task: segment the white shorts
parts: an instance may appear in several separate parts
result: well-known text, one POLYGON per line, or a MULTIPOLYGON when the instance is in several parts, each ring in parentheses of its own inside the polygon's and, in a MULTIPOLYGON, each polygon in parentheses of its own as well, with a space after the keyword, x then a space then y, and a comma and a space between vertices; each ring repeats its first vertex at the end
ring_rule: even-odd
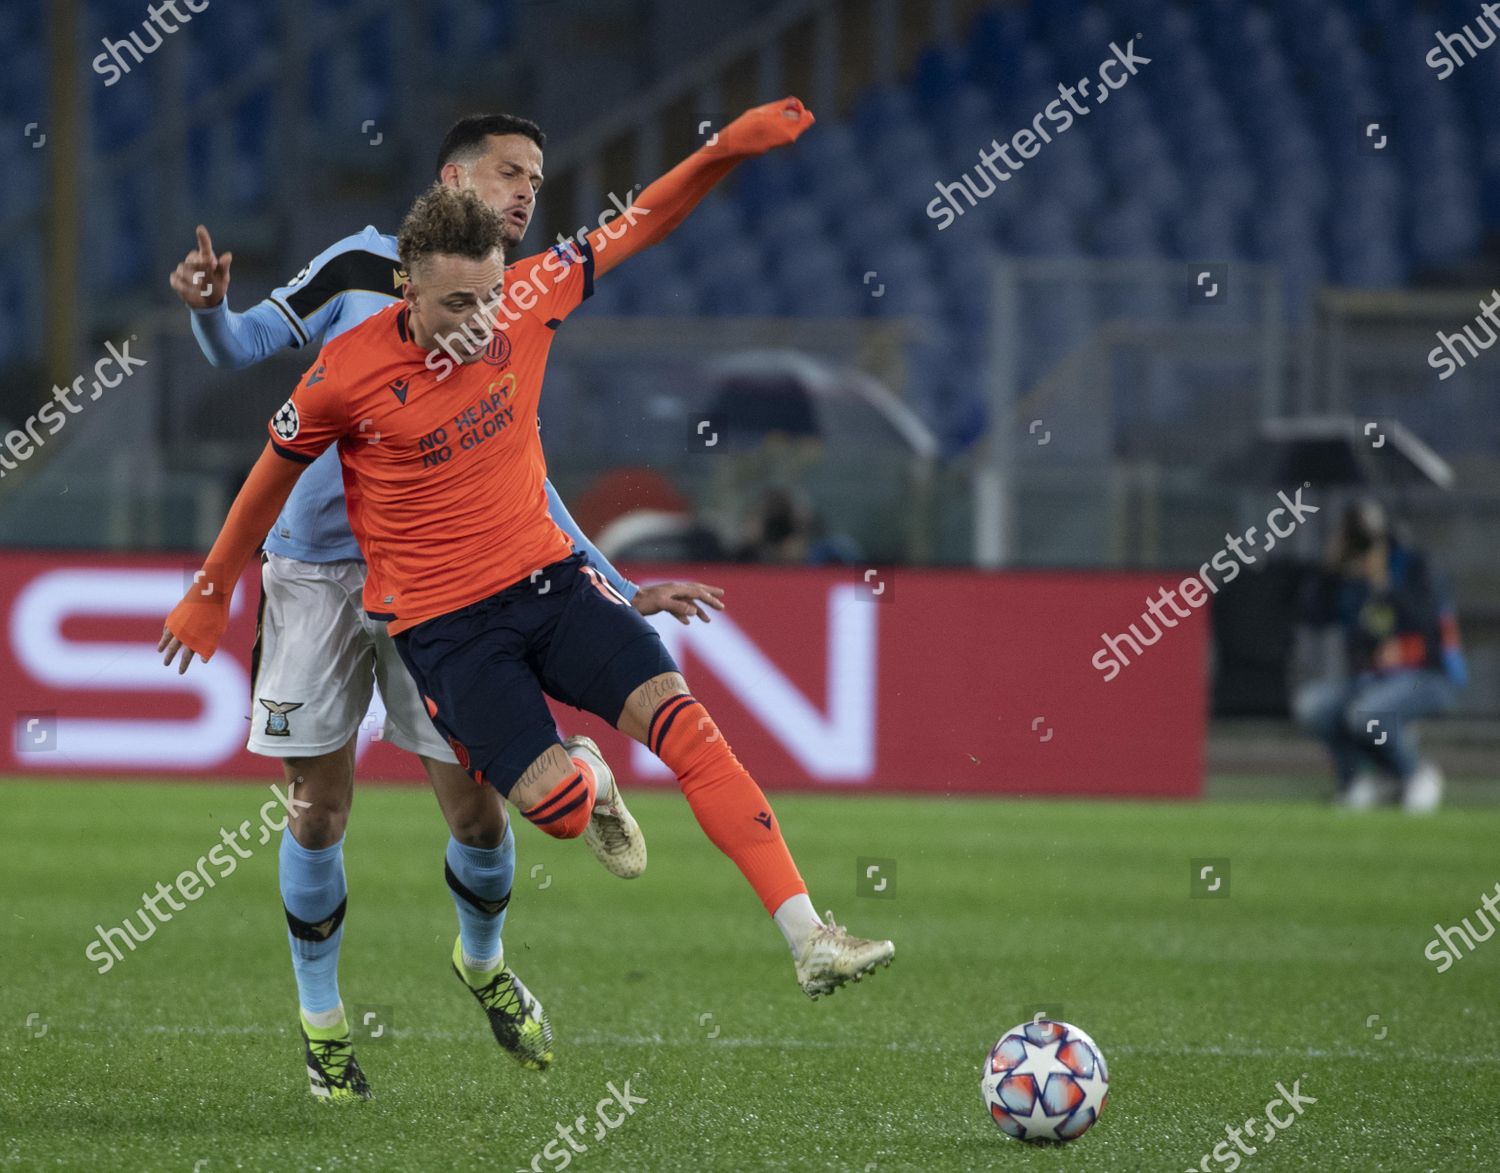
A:
POLYGON ((263 556, 261 608, 252 667, 252 709, 249 751, 271 757, 311 757, 338 750, 361 728, 408 751, 451 763, 456 756, 432 724, 418 689, 399 656, 383 622, 367 617, 361 596, 366 573, 365 563, 353 559, 314 564, 268 552, 263 556))

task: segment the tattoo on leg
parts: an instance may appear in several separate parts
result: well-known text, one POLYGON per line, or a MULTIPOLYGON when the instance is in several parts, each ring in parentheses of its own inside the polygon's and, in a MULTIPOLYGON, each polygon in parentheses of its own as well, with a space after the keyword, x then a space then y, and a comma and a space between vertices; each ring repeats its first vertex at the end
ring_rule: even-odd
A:
POLYGON ((523 792, 536 783, 548 773, 555 770, 567 770, 568 764, 565 753, 559 745, 550 748, 536 759, 523 773, 516 783, 516 790, 523 792))
POLYGON ((642 697, 652 712, 660 703, 671 696, 686 692, 686 683, 679 673, 669 673, 645 683, 642 697))

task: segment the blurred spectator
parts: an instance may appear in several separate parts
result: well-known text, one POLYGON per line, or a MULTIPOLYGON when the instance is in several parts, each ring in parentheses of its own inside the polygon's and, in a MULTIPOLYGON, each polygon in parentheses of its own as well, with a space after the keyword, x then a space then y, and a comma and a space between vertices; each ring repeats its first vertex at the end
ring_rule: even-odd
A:
POLYGON ((792 565, 837 565, 857 562, 862 558, 857 544, 845 534, 828 534, 822 520, 804 496, 784 488, 767 488, 747 517, 744 543, 735 551, 734 559, 738 561, 792 565))
POLYGON ((1386 513, 1376 501, 1352 502, 1334 539, 1327 567, 1318 573, 1305 598, 1304 621, 1317 625, 1336 625, 1343 630, 1347 660, 1345 677, 1311 682, 1298 691, 1292 706, 1298 724, 1329 746, 1339 786, 1335 801, 1354 809, 1367 809, 1381 801, 1395 780, 1405 809, 1412 814, 1432 811, 1440 802, 1443 780, 1437 765, 1420 757, 1410 721, 1448 712, 1466 678, 1455 615, 1422 553, 1394 538, 1386 513))

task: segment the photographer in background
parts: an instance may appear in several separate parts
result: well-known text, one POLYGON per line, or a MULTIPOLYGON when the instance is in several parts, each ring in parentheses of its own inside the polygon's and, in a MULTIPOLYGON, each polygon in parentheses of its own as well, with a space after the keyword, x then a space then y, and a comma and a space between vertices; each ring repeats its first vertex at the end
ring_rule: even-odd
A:
POLYGON ((1329 746, 1339 786, 1335 801, 1352 809, 1367 809, 1394 795, 1392 779, 1407 813, 1427 813, 1438 807, 1444 782, 1436 764, 1421 758, 1409 722, 1450 711, 1467 676, 1458 638, 1456 616, 1422 553, 1394 539, 1386 512, 1377 501, 1351 502, 1336 533, 1327 568, 1315 575, 1304 601, 1303 621, 1317 626, 1338 625, 1343 631, 1346 656, 1345 677, 1311 682, 1297 692, 1292 707, 1297 724, 1329 746))

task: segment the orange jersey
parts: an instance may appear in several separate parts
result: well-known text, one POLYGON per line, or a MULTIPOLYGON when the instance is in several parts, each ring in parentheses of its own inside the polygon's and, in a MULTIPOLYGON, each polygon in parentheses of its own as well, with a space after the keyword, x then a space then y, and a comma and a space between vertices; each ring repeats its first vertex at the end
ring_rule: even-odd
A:
POLYGON ((556 326, 592 292, 593 256, 587 245, 554 248, 507 269, 501 315, 490 344, 480 361, 460 365, 412 341, 405 302, 394 304, 329 342, 269 426, 273 448, 284 457, 306 463, 337 443, 350 522, 368 563, 363 605, 371 616, 388 620, 392 634, 482 599, 571 554, 572 541, 550 518, 544 484, 547 474, 538 427, 538 405, 549 349, 556 326))

